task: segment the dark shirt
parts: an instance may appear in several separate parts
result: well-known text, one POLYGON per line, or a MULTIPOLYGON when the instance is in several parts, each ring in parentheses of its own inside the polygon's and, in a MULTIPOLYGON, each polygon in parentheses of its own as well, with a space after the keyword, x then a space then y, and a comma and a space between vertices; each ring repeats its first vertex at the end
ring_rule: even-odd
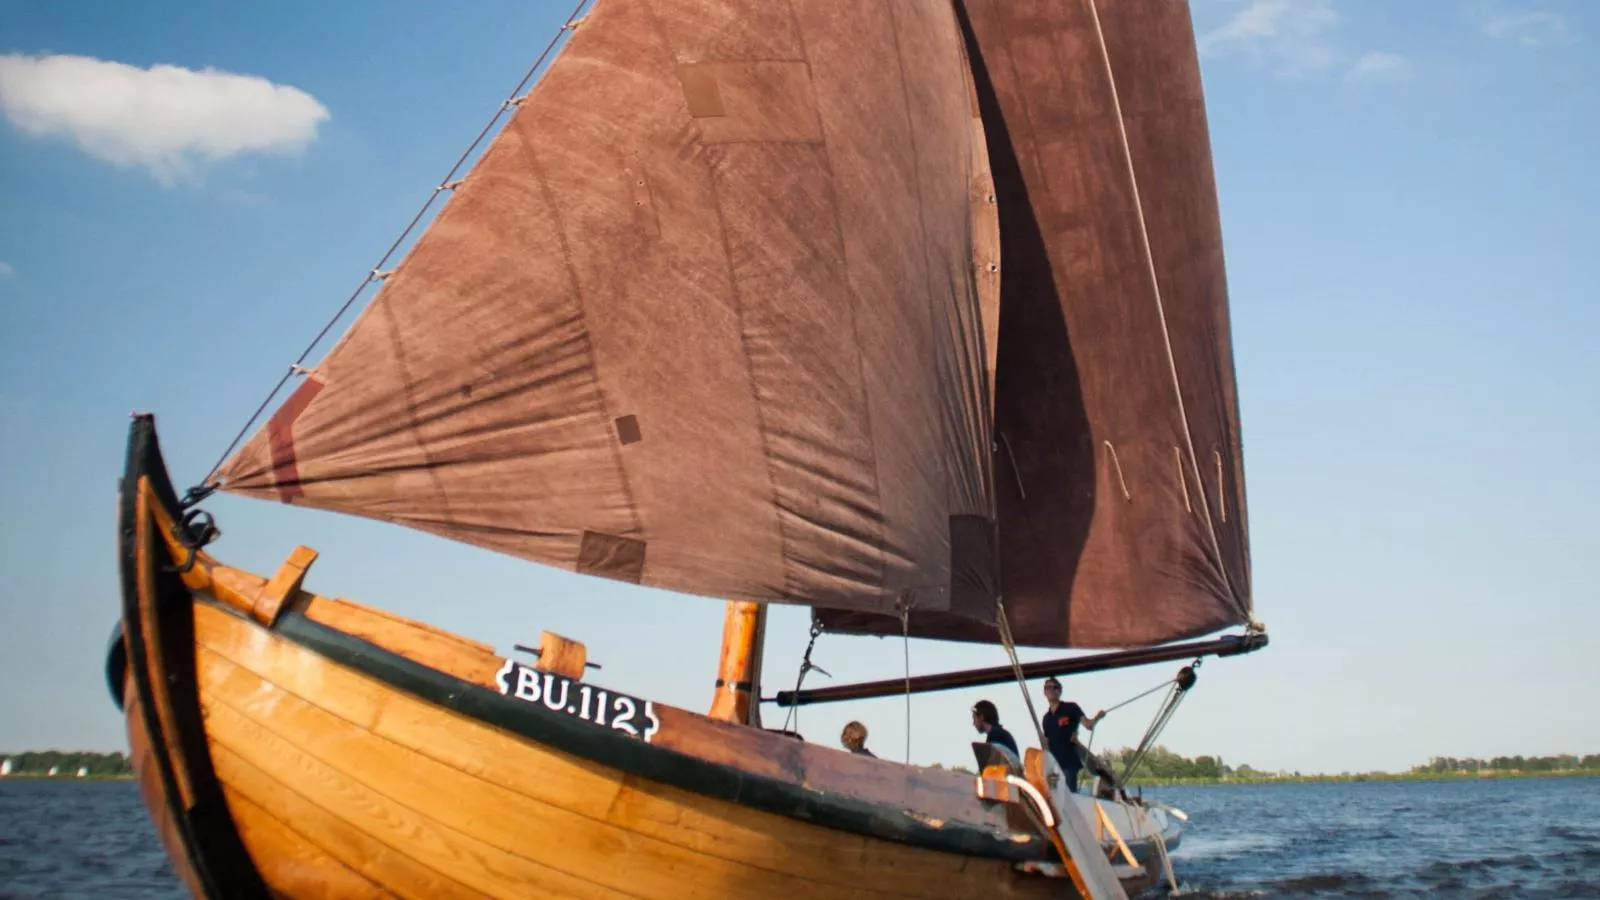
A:
POLYGON ((864 755, 875 758, 875 754, 874 754, 863 746, 858 748, 854 748, 850 750, 851 753, 859 755, 864 755))
POLYGON ((1012 752, 1020 761, 1021 755, 1013 736, 998 723, 990 726, 986 734, 986 742, 1003 746, 1012 752))
POLYGON ((1059 704, 1054 712, 1046 708, 1041 723, 1048 748, 1064 771, 1070 775, 1084 766, 1074 744, 1079 726, 1086 716, 1082 708, 1077 703, 1064 701, 1059 704))

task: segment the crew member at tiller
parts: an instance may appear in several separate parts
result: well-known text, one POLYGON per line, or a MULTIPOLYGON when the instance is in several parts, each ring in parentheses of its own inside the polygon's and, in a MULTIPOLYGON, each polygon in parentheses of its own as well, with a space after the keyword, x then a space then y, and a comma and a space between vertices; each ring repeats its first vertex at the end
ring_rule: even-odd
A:
POLYGON ((1087 719, 1082 708, 1073 701, 1061 701, 1061 684, 1054 676, 1044 682, 1043 688, 1048 707, 1042 718, 1041 724, 1048 748, 1064 772, 1067 789, 1075 794, 1078 789, 1078 778, 1084 763, 1079 751, 1077 736, 1079 725, 1092 730, 1105 715, 1104 710, 1087 719))

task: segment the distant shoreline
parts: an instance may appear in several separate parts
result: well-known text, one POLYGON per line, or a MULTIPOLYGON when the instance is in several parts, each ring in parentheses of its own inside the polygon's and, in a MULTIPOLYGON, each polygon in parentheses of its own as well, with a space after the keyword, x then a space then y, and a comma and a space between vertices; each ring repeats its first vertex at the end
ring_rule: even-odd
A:
MULTIPOLYGON (((1128 786, 1134 788, 1185 786, 1207 786, 1377 782, 1479 781, 1511 779, 1600 777, 1600 773, 1591 769, 1542 772, 1447 773, 1368 773, 1345 775, 1312 775, 1273 777, 1134 779, 1128 786)), ((72 782, 132 781, 136 777, 131 774, 87 775, 79 777, 74 774, 14 773, 0 778, 0 783, 11 781, 49 781, 72 782)))
POLYGON ((1129 783, 1130 787, 1202 786, 1320 783, 1442 781, 1479 781, 1505 779, 1599 777, 1600 770, 1561 770, 1557 771, 1517 771, 1430 773, 1365 773, 1345 775, 1257 776, 1222 778, 1174 778, 1158 779, 1136 778, 1129 783))
POLYGON ((112 774, 108 775, 92 774, 80 777, 73 773, 52 775, 43 773, 25 772, 23 773, 13 773, 0 777, 0 783, 25 780, 30 781, 129 781, 134 780, 134 774, 112 774))

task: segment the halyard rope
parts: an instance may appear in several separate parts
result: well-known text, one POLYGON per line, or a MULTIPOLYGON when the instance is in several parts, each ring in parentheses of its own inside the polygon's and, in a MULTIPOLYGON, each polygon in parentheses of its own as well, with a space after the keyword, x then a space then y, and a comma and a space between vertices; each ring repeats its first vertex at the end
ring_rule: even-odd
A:
POLYGON ((197 502, 217 488, 207 484, 226 461, 273 400, 294 375, 306 373, 302 365, 316 347, 356 301, 367 286, 386 277, 383 267, 416 227, 440 194, 457 186, 456 175, 506 111, 517 107, 525 88, 564 35, 572 31, 579 14, 592 0, 579 0, 562 25, 495 113, 435 188, 410 222, 334 315, 295 360, 196 487, 189 489, 188 503, 197 502))

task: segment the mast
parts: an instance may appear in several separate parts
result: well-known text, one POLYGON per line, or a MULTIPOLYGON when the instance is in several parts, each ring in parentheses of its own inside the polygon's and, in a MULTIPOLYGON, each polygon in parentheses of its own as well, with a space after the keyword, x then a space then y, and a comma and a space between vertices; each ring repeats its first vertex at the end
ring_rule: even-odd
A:
POLYGON ((758 695, 767 612, 765 604, 729 600, 726 604, 723 640, 714 697, 709 715, 713 718, 760 727, 759 703, 753 702, 758 695))

